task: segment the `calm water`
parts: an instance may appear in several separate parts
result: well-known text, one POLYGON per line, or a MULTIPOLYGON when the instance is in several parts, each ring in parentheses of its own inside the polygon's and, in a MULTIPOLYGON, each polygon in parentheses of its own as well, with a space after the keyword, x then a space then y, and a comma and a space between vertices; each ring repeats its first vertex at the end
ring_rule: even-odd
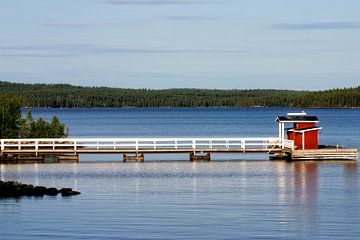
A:
MULTIPOLYGON (((146 157, 145 163, 122 163, 119 156, 81 156, 81 164, 44 164, 0 165, 1 180, 12 180, 58 187, 72 187, 82 192, 82 195, 70 198, 53 197, 10 199, 0 199, 0 239, 278 239, 358 239, 360 235, 360 190, 359 181, 360 171, 357 162, 306 162, 292 163, 268 161, 266 156, 256 155, 247 160, 248 156, 240 155, 234 161, 225 161, 234 156, 221 155, 217 157, 223 161, 201 162, 175 161, 163 156, 146 157)), ((91 137, 172 136, 277 136, 277 127, 274 121, 276 115, 287 114, 288 109, 97 109, 84 110, 73 109, 34 109, 34 116, 48 118, 56 113, 70 128, 71 136, 91 137)), ((319 116, 322 129, 319 140, 325 144, 339 144, 349 147, 360 147, 360 109, 333 110, 328 108, 307 111, 319 116)), ((185 160, 188 156, 176 156, 185 160)))

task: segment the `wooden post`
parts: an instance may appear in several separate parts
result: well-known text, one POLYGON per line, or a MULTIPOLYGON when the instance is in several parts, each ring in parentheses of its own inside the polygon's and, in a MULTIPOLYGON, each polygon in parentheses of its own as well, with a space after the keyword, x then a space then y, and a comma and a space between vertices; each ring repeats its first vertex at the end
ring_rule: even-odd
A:
POLYGON ((35 152, 36 158, 38 156, 38 152, 39 146, 38 147, 38 142, 36 139, 35 144, 35 152))
POLYGON ((133 155, 123 154, 123 160, 124 162, 131 161, 144 162, 144 154, 137 154, 133 155))
POLYGON ((77 149, 77 141, 75 139, 74 144, 74 151, 76 155, 77 149))
POLYGON ((196 154, 192 152, 191 154, 190 152, 190 161, 194 161, 201 160, 210 161, 211 159, 210 153, 206 153, 205 155, 196 155, 196 154))
POLYGON ((305 147, 305 132, 302 132, 302 148, 304 151, 305 147))

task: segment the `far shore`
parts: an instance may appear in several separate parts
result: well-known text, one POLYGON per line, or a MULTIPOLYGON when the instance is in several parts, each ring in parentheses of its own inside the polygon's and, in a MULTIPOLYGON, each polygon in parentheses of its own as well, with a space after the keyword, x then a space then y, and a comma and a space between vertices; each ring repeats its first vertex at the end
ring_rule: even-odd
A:
POLYGON ((283 109, 360 109, 360 107, 293 107, 273 106, 269 107, 265 106, 260 106, 238 107, 216 106, 211 106, 213 107, 22 107, 23 110, 32 109, 244 109, 248 108, 253 109, 263 108, 276 109, 276 108, 283 109))

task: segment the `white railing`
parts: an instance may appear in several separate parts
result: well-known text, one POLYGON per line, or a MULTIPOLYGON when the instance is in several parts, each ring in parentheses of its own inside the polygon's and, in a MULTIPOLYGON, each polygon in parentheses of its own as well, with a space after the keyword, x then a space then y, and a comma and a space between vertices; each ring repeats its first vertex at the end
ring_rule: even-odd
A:
POLYGON ((285 139, 283 143, 282 149, 283 148, 285 148, 293 150, 295 149, 294 141, 292 140, 285 139))
POLYGON ((23 152, 38 153, 61 152, 83 153, 90 152, 134 152, 158 152, 167 151, 171 152, 192 151, 196 152, 203 151, 231 151, 264 150, 262 151, 279 149, 290 144, 288 139, 284 143, 278 138, 272 138, 267 138, 60 138, 54 139, 50 138, 42 139, 1 139, 1 151, 10 153, 23 152))

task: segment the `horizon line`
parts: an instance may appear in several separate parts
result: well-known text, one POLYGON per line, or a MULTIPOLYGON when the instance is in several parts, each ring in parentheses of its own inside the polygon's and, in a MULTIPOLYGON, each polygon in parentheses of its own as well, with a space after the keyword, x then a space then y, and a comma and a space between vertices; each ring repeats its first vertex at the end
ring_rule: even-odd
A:
POLYGON ((180 87, 168 88, 138 88, 118 87, 114 87, 102 85, 75 85, 68 83, 50 83, 40 82, 28 83, 24 82, 8 81, 0 80, 0 84, 5 83, 12 84, 35 85, 36 85, 59 86, 64 85, 72 87, 85 88, 103 88, 116 89, 139 90, 159 91, 166 90, 210 90, 229 91, 236 90, 240 91, 259 90, 267 90, 272 91, 270 90, 281 91, 287 91, 310 92, 316 92, 334 90, 340 89, 344 89, 359 88, 360 86, 360 85, 354 86, 344 87, 340 87, 326 88, 318 90, 302 89, 293 89, 271 88, 200 88, 184 87, 178 88, 180 87))

